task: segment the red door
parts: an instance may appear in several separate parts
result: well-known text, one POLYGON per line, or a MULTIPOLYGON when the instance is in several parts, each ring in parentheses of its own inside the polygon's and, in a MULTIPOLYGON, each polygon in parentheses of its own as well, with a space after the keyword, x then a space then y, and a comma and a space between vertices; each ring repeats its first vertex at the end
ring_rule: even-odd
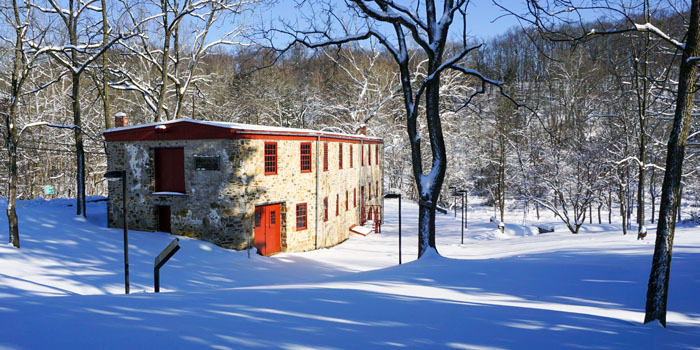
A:
POLYGON ((170 210, 170 206, 156 206, 158 213, 157 212, 158 218, 158 231, 171 233, 170 210))
POLYGON ((268 255, 277 252, 281 251, 280 222, 280 204, 272 204, 274 205, 256 206, 254 218, 254 232, 255 236, 254 243, 255 247, 264 255, 268 255))

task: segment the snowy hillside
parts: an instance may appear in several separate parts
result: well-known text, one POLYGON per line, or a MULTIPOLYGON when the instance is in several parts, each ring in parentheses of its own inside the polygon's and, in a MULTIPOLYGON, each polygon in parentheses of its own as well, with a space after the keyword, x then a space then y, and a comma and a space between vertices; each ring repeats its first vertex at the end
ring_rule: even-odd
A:
MULTIPOLYGON (((403 265, 398 265, 397 201, 387 200, 383 233, 355 237, 332 249, 267 257, 226 250, 208 243, 180 237, 180 250, 161 270, 161 294, 153 293, 153 259, 174 237, 163 233, 129 231, 131 295, 123 295, 122 230, 106 228, 105 202, 90 202, 87 220, 75 216, 69 200, 19 202, 21 250, 2 243, 0 249, 0 349, 237 349, 246 348, 311 349, 596 349, 660 348, 673 349, 697 349, 700 342, 700 269, 700 228, 679 226, 676 233, 669 298, 668 330, 656 324, 642 325, 646 288, 653 249, 654 231, 642 242, 633 235, 623 236, 618 225, 585 225, 578 236, 561 231, 539 235, 533 225, 519 225, 522 215, 506 220, 506 234, 500 234, 488 220, 491 212, 484 209, 471 210, 463 246, 459 220, 452 215, 438 215, 438 249, 443 257, 431 255, 416 262, 416 206, 403 201, 403 265)), ((1 238, 6 241, 7 218, 0 215, 1 238)), ((555 224, 548 215, 541 224, 555 224)))

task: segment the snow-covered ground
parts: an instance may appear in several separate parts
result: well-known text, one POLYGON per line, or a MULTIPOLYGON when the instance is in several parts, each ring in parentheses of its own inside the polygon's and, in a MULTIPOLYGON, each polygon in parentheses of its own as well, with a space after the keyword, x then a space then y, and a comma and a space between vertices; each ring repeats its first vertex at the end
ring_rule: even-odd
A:
MULTIPOLYGON (((353 237, 337 247, 304 253, 286 253, 268 257, 226 250, 205 242, 180 237, 180 250, 161 270, 161 294, 153 293, 153 260, 174 237, 167 234, 135 231, 129 232, 131 295, 124 295, 122 230, 106 228, 105 202, 88 203, 88 219, 74 216, 73 200, 33 201, 19 202, 21 250, 2 243, 0 251, 0 349, 193 349, 279 348, 284 349, 482 349, 700 349, 700 228, 677 227, 669 296, 668 329, 655 324, 642 325, 646 288, 655 236, 652 229, 645 241, 636 241, 636 234, 623 236, 618 225, 585 225, 578 236, 562 231, 538 235, 531 218, 522 226, 522 211, 506 219, 506 233, 502 236, 488 220, 493 211, 472 207, 463 245, 459 220, 451 214, 438 216, 437 238, 439 254, 416 261, 416 205, 403 201, 403 265, 398 265, 397 200, 386 200, 386 221, 381 234, 353 237)), ((0 215, 0 239, 7 241, 7 219, 0 215)), ((548 214, 540 224, 554 224, 548 214)))

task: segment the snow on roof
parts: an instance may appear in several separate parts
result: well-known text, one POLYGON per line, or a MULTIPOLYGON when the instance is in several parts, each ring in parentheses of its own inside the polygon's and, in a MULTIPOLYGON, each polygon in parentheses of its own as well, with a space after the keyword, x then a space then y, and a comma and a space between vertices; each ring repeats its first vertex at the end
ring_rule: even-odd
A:
POLYGON ((355 134, 348 134, 329 132, 310 129, 306 129, 283 127, 248 124, 228 122, 206 121, 196 120, 187 118, 183 118, 169 121, 158 122, 121 127, 111 128, 103 131, 102 134, 120 131, 129 130, 153 126, 159 126, 184 122, 192 123, 230 129, 258 132, 290 133, 307 134, 355 138, 362 138, 372 140, 382 140, 378 137, 373 137, 355 134))

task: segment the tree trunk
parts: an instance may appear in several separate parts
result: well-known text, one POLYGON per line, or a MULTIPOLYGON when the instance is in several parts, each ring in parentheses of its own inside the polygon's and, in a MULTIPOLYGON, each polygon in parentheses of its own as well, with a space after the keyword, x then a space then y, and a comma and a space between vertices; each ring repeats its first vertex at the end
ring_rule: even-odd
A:
POLYGON ((609 224, 613 223, 612 222, 612 189, 609 188, 608 194, 608 206, 609 210, 608 217, 609 224))
POLYGON ((6 142, 8 153, 8 199, 6 211, 8 219, 8 223, 9 243, 16 248, 20 248, 18 221, 16 210, 17 186, 18 171, 17 168, 17 144, 19 140, 17 125, 17 109, 22 88, 20 78, 24 63, 22 52, 23 29, 20 25, 21 21, 19 11, 19 6, 16 0, 13 0, 13 5, 15 32, 15 45, 13 55, 13 68, 11 82, 11 94, 9 104, 5 112, 7 133, 6 142))
POLYGON ((700 0, 692 0, 690 7, 690 19, 686 42, 684 46, 679 72, 677 101, 673 124, 668 143, 666 164, 663 183, 653 260, 648 286, 644 324, 656 319, 665 327, 666 323, 666 312, 672 251, 675 228, 674 216, 679 202, 683 160, 685 153, 685 148, 690 127, 694 88, 697 80, 697 64, 689 58, 700 56, 700 0))
POLYGON ((81 126, 81 113, 79 100, 80 80, 80 74, 72 74, 72 97, 73 119, 74 125, 79 128, 74 128, 74 134, 76 153, 76 170, 77 192, 76 215, 86 216, 86 205, 85 182, 85 158, 82 131, 79 127, 81 126))
MULTIPOLYGON (((102 97, 104 118, 105 124, 105 129, 112 128, 113 124, 112 121, 112 117, 110 109, 109 90, 109 85, 108 62, 109 62, 107 52, 104 52, 102 58, 102 89, 101 93, 102 97)), ((107 15, 107 0, 101 0, 102 12, 102 24, 103 40, 102 45, 107 46, 109 42, 109 37, 108 28, 109 30, 107 15)))
POLYGON ((623 235, 627 235, 627 217, 626 212, 627 212, 625 207, 626 205, 625 192, 624 194, 625 188, 620 182, 618 189, 618 194, 620 205, 620 214, 622 223, 623 235))

